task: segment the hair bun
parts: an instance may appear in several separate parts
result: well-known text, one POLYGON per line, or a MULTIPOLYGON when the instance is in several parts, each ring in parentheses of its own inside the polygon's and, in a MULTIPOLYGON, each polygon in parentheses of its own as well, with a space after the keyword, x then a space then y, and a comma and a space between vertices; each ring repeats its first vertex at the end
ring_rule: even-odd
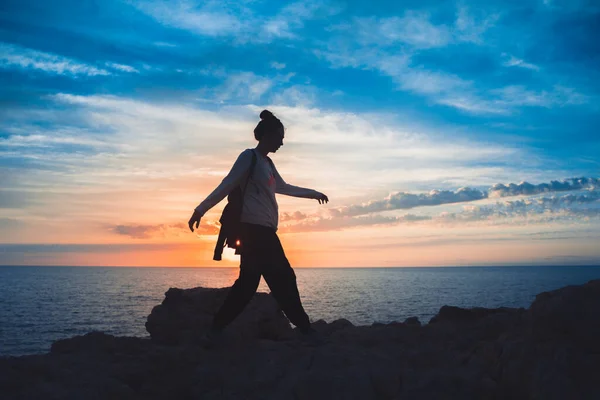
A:
POLYGON ((260 119, 263 120, 274 118, 275 118, 273 114, 268 110, 263 110, 260 114, 260 119))

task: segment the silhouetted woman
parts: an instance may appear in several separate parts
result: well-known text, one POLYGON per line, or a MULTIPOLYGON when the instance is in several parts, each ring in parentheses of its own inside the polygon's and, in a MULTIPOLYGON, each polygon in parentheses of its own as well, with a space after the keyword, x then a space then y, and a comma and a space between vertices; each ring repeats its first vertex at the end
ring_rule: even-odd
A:
POLYGON ((328 202, 327 195, 314 190, 290 185, 284 181, 269 158, 268 153, 275 152, 283 145, 284 133, 284 125, 270 111, 265 110, 260 113, 260 121, 254 130, 254 136, 259 142, 255 149, 245 149, 238 157, 231 170, 221 183, 195 210, 189 221, 189 227, 193 233, 195 223, 198 228, 201 217, 224 198, 237 186, 245 183, 252 161, 252 152, 256 153, 256 164, 245 191, 241 219, 241 241, 242 245, 240 271, 239 276, 230 290, 223 304, 213 319, 213 326, 208 336, 211 340, 219 336, 223 329, 242 311, 252 298, 258 287, 262 274, 272 294, 290 321, 304 334, 312 335, 309 318, 303 308, 298 291, 295 274, 286 257, 279 239, 276 233, 278 225, 278 206, 275 193, 318 200, 320 204, 328 202))

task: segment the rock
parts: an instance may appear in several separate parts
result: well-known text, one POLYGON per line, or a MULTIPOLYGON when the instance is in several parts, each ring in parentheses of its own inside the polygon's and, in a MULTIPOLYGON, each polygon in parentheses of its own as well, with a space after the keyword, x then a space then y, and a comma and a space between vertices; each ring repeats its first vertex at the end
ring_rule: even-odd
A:
POLYGON ((72 338, 55 341, 51 346, 50 352, 54 354, 87 353, 93 352, 104 354, 110 354, 118 352, 122 352, 135 355, 143 353, 149 349, 149 344, 147 340, 129 337, 117 337, 100 332, 91 332, 82 336, 76 336, 72 338))
POLYGON ((582 286, 569 286, 553 291, 540 293, 536 297, 530 308, 532 334, 539 340, 552 340, 569 339, 591 351, 600 351, 600 293, 600 280, 594 280, 582 286))
MULTIPOLYGON (((154 307, 146 322, 146 328, 154 342, 164 344, 178 344, 193 343, 203 336, 210 327, 214 316, 219 308, 223 303, 230 288, 215 289, 205 288, 182 289, 170 288, 166 293, 162 304, 154 307)), ((227 331, 228 337, 237 340, 269 339, 274 340, 284 340, 292 337, 292 329, 289 322, 280 309, 277 303, 270 294, 256 293, 249 304, 233 323, 228 326, 227 331)))
POLYGON ((333 370, 314 369, 300 375, 292 389, 296 399, 303 400, 309 400, 354 399, 359 400, 376 398, 376 393, 372 384, 368 370, 359 365, 352 365, 341 369, 333 370))
MULTIPOLYGON (((523 336, 526 341, 526 346, 533 350, 525 357, 520 357, 522 363, 529 368, 530 379, 527 384, 532 398, 556 399, 567 398, 592 398, 591 394, 600 399, 600 345, 600 280, 594 280, 584 285, 576 286, 569 286, 556 290, 539 294, 531 305, 528 315, 529 329, 523 336)), ((516 364, 517 358, 513 357, 512 363, 516 364)))
POLYGON ((325 320, 321 319, 318 320, 311 323, 312 327, 318 331, 322 332, 323 330, 327 329, 328 324, 327 323, 325 320))
POLYGON ((334 321, 329 324, 326 324, 326 328, 323 330, 327 333, 331 333, 342 330, 343 330, 355 327, 354 326, 351 322, 346 319, 341 318, 343 319, 338 319, 334 321))
POLYGON ((406 319, 405 318, 404 324, 409 325, 417 326, 421 326, 421 322, 419 321, 418 317, 410 317, 406 319))
POLYGON ((370 379, 377 398, 380 399, 394 399, 398 398, 402 390, 402 377, 400 372, 395 368, 385 365, 376 365, 370 368, 370 379))
POLYGON ((490 309, 477 307, 468 309, 444 305, 437 314, 431 319, 430 324, 443 323, 458 324, 475 322, 483 318, 496 314, 514 313, 518 311, 518 309, 504 307, 495 309, 490 309))

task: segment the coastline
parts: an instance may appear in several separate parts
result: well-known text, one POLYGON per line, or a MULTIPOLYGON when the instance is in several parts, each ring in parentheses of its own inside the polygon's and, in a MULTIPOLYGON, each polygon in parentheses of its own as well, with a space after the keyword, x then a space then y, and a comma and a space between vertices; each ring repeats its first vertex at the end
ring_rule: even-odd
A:
POLYGON ((249 307, 230 328, 223 348, 207 348, 197 340, 226 289, 171 289, 164 301, 153 310, 146 325, 152 338, 117 337, 97 332, 54 342, 49 354, 15 357, 0 357, 0 391, 5 399, 22 398, 218 398, 328 399, 431 398, 504 398, 585 399, 599 396, 600 371, 591 366, 600 365, 600 279, 539 294, 529 308, 469 309, 444 306, 427 325, 413 318, 402 322, 356 326, 343 319, 330 322, 318 321, 313 325, 328 339, 324 345, 311 346, 299 340, 268 294, 257 294, 249 307))

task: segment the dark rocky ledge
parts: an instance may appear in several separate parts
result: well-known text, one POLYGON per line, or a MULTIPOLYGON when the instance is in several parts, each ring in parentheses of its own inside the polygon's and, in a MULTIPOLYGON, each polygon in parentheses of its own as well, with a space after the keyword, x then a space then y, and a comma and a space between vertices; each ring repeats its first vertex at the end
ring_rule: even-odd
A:
POLYGON ((215 310, 222 301, 227 289, 169 289, 163 303, 154 308, 146 324, 152 339, 113 336, 95 332, 55 342, 49 354, 0 358, 0 399, 294 399, 298 400, 343 399, 600 399, 600 279, 580 286, 571 286, 538 295, 529 309, 466 309, 444 306, 429 324, 422 326, 416 318, 394 323, 355 326, 343 319, 327 323, 318 320, 314 325, 329 342, 318 347, 301 342, 268 294, 257 294, 245 312, 230 326, 224 343, 216 348, 208 348, 199 341, 215 310))

